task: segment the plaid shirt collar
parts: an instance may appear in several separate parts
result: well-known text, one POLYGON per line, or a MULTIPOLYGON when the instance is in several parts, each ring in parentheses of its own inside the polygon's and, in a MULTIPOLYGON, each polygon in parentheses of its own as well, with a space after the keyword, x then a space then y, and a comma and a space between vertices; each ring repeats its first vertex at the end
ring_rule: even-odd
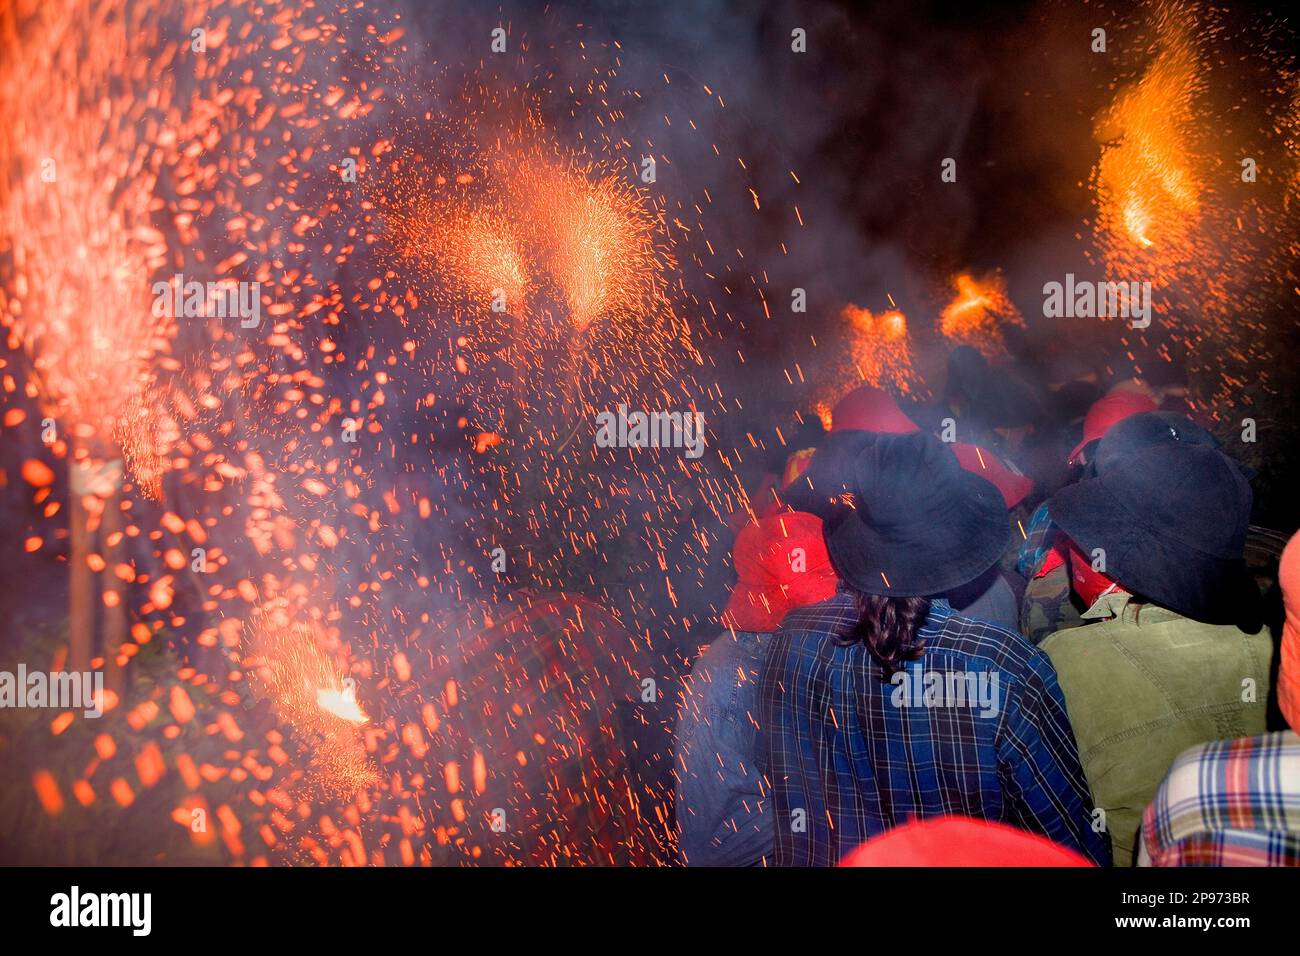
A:
MULTIPOLYGON (((781 628, 786 631, 817 631, 835 639, 843 638, 852 633, 859 623, 860 613, 855 599, 848 591, 841 590, 826 601, 791 610, 782 621, 781 628)), ((930 610, 922 630, 928 632, 941 629, 952 612, 949 602, 946 597, 937 597, 930 600, 930 610)))

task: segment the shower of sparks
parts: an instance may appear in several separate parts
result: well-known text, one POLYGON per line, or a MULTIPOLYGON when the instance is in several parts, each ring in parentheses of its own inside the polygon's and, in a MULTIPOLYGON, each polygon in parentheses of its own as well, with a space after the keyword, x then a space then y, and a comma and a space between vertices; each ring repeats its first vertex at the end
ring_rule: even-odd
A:
POLYGON ((840 312, 848 349, 846 358, 822 372, 823 383, 814 394, 811 407, 826 429, 832 426, 832 407, 845 394, 864 382, 902 394, 910 393, 920 387, 920 381, 913 364, 907 318, 901 310, 894 308, 879 313, 848 303, 840 312))
POLYGON ((121 448, 126 465, 142 496, 155 501, 161 501, 163 496, 163 479, 171 464, 169 448, 177 436, 175 422, 158 406, 162 396, 154 387, 146 386, 139 389, 128 399, 117 418, 114 441, 121 448))
MULTIPOLYGON (((21 481, 43 523, 14 558, 63 562, 67 491, 48 461, 69 456, 68 428, 121 452, 133 478, 123 489, 121 562, 92 554, 95 571, 119 579, 131 622, 122 654, 169 670, 113 704, 69 777, 39 765, 27 777, 47 816, 122 812, 169 785, 180 793, 163 816, 207 862, 349 864, 601 864, 644 861, 672 842, 668 793, 637 789, 615 708, 639 694, 640 678, 682 670, 670 636, 703 640, 706 615, 685 611, 680 595, 701 592, 728 545, 721 520, 748 507, 740 469, 785 441, 778 432, 715 448, 712 429, 740 407, 703 347, 723 328, 771 318, 770 304, 787 293, 737 236, 757 236, 783 217, 798 236, 804 213, 759 189, 743 159, 701 135, 699 168, 727 185, 684 197, 636 176, 644 154, 681 169, 647 118, 627 119, 654 91, 627 89, 619 44, 589 42, 578 28, 564 50, 536 48, 498 72, 477 57, 436 68, 403 13, 350 4, 0 0, 0 231, 0 318, 17 359, 0 358, 0 422, 33 437, 48 413, 60 435, 22 464, 21 481), (700 410, 711 439, 704 459, 594 446, 594 416, 623 402, 643 410, 700 410), (197 282, 260 283, 261 323, 153 313, 151 285, 180 273, 197 282), (216 820, 210 831, 189 829, 196 809, 216 820), (191 49, 194 26, 206 26, 206 50, 191 49), (495 809, 506 810, 506 836, 491 828, 495 809), (509 556, 505 573, 491 567, 495 547, 509 556), (538 66, 553 52, 564 79, 538 66)), ((1182 262, 1184 235, 1170 210, 1191 199, 1202 229, 1221 222, 1180 105, 1158 117, 1148 104, 1184 89, 1185 52, 1166 58, 1151 86, 1122 94, 1100 164, 1098 236, 1113 265, 1182 262)), ((809 379, 791 358, 788 385, 817 389, 817 414, 862 380, 911 395, 923 389, 912 363, 939 310, 845 307, 822 349, 835 357, 809 379)), ((1002 323, 1019 321, 999 278, 959 276, 940 333, 996 352, 1002 323)), ((722 93, 673 73, 650 117, 681 133, 724 112, 722 93)), ((1238 266, 1222 252, 1189 277, 1196 292, 1225 312, 1206 276, 1238 266)), ((48 741, 67 744, 72 714, 51 721, 48 741)), ((645 730, 667 739, 671 701, 645 730)))
MULTIPOLYGON (((629 160, 622 105, 640 97, 620 85, 618 46, 575 43, 571 61, 590 67, 590 78, 573 86, 503 77, 471 64, 454 108, 406 109, 458 80, 429 72, 400 12, 190 1, 176 6, 85 0, 66 4, 0 3, 0 159, 16 176, 0 181, 0 317, 28 368, 1 367, 6 428, 31 419, 25 401, 122 455, 131 473, 121 511, 129 556, 113 567, 93 553, 91 570, 120 579, 130 615, 124 659, 157 649, 174 665, 169 682, 136 686, 83 778, 65 779, 42 767, 32 781, 43 807, 128 807, 141 793, 179 779, 186 793, 171 818, 184 827, 193 809, 209 809, 219 825, 187 839, 228 863, 609 863, 670 842, 666 792, 631 792, 624 744, 614 738, 611 683, 681 667, 663 636, 698 624, 675 606, 724 545, 714 521, 744 501, 738 476, 671 453, 635 456, 595 447, 593 417, 619 403, 725 415, 731 402, 719 386, 695 381, 709 321, 730 321, 728 303, 686 297, 678 255, 695 271, 757 284, 739 248, 718 254, 707 241, 715 200, 681 199, 640 182, 629 160), (556 663, 540 671, 504 651, 512 638, 492 627, 490 551, 500 544, 529 587, 586 594, 644 618, 625 640, 587 650, 581 670, 561 668, 601 610, 590 603, 556 640, 556 663), (203 283, 260 284, 261 324, 154 309, 153 284, 177 276, 203 283), (505 676, 471 680, 473 711, 452 675, 469 648, 505 676), (544 736, 514 710, 530 699, 553 725, 544 736), (511 808, 511 836, 498 840, 487 825, 494 807, 511 808), (434 621, 473 602, 484 610, 444 632, 434 621), (205 27, 205 51, 191 48, 195 25, 205 27), (446 800, 427 792, 432 781, 447 781, 446 800), (578 821, 601 819, 596 840, 578 821)), ((36 459, 22 473, 52 524, 64 517, 57 479, 36 459)), ((676 110, 721 110, 715 93, 683 85, 676 110)), ((36 556, 62 545, 55 529, 26 541, 36 556)), ((735 157, 710 157, 731 176, 735 157)))
POLYGON ((356 700, 354 680, 344 677, 335 656, 326 649, 331 642, 321 626, 293 619, 286 603, 254 610, 246 624, 247 648, 242 664, 256 693, 268 699, 278 718, 292 727, 311 767, 308 778, 327 792, 347 797, 375 783, 376 776, 370 765, 357 727, 369 721, 356 700))
POLYGON ((1003 329, 1007 324, 1023 325, 1022 317, 1006 293, 1005 281, 995 273, 976 278, 967 272, 954 276, 955 295, 940 314, 939 325, 941 334, 953 345, 970 345, 989 355, 996 355, 1004 350, 1003 329))
POLYGON ((1197 138, 1197 101, 1206 89, 1204 68, 1193 38, 1195 25, 1177 6, 1164 7, 1157 25, 1160 45, 1158 53, 1138 82, 1122 90, 1098 120, 1096 136, 1104 144, 1096 173, 1099 207, 1098 228, 1114 243, 1155 250, 1165 267, 1187 262, 1196 252, 1200 209, 1208 178, 1198 151, 1202 145, 1197 138))
POLYGON ((912 362, 906 317, 900 310, 895 309, 876 314, 868 309, 849 304, 841 311, 841 319, 848 325, 848 339, 853 367, 858 379, 850 387, 863 382, 882 387, 890 387, 906 392, 916 383, 916 375, 912 362))
POLYGON ((1249 394, 1262 396, 1277 391, 1270 374, 1270 326, 1277 321, 1276 296, 1297 294, 1281 278, 1292 271, 1298 208, 1284 186, 1300 166, 1293 138, 1288 149, 1288 117, 1293 101, 1286 91, 1245 111, 1232 102, 1222 61, 1224 44, 1240 39, 1228 37, 1214 7, 1184 0, 1164 0, 1148 7, 1149 43, 1133 45, 1142 58, 1131 66, 1134 75, 1096 119, 1095 132, 1101 151, 1091 175, 1097 210, 1093 223, 1097 258, 1108 280, 1151 283, 1153 327, 1147 332, 1121 329, 1119 344, 1126 347, 1163 340, 1159 356, 1185 358, 1201 404, 1211 417, 1231 416, 1231 408, 1249 394), (1261 163, 1268 155, 1270 170, 1247 182, 1242 171, 1245 157, 1261 163))
POLYGON ((48 413, 106 441, 153 354, 167 348, 168 319, 151 313, 150 277, 168 255, 165 237, 153 224, 154 187, 171 151, 160 144, 140 141, 156 102, 168 100, 173 84, 169 71, 124 70, 123 63, 144 63, 158 42, 157 12, 131 5, 117 10, 113 4, 54 3, 10 6, 0 12, 0 57, 5 73, 0 86, 0 151, 13 175, 0 182, 0 229, 7 238, 13 273, 0 295, 0 319, 13 330, 30 354, 41 401, 48 413))

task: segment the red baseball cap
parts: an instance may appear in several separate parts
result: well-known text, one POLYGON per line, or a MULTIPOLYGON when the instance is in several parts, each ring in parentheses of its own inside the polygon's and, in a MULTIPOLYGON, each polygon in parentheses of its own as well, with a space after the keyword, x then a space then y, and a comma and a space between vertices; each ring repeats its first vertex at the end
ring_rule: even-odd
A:
POLYGON ((1067 459, 1068 464, 1075 464, 1080 454, 1088 444, 1103 437, 1110 428, 1123 419, 1139 413, 1156 411, 1159 405, 1145 390, 1121 387, 1113 390, 1092 404, 1085 417, 1082 441, 1076 446, 1067 459))
POLYGON ((789 511, 763 517, 741 530, 732 549, 738 579, 721 618, 725 627, 762 633, 775 632, 789 610, 827 600, 836 593, 837 576, 831 564, 823 538, 822 521, 814 515, 802 512, 789 511))
POLYGON ((1026 498, 1034 486, 1034 482, 992 453, 975 445, 964 443, 953 443, 953 451, 964 470, 979 475, 994 484, 1002 495, 1007 508, 1013 508, 1026 498))
POLYGON ((847 855, 838 865, 845 867, 1090 867, 1095 865, 1082 856, 1043 837, 1004 824, 958 816, 948 816, 909 822, 867 841, 847 855))
POLYGON ((879 433, 901 434, 919 431, 919 427, 904 414, 893 397, 883 389, 868 384, 857 387, 842 397, 832 410, 832 431, 856 430, 879 433))

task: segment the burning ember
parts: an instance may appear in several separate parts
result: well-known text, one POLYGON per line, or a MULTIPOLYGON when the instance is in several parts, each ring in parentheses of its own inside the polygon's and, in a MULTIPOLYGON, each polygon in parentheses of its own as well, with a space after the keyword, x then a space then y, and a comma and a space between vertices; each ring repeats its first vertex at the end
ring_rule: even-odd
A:
POLYGON ((1121 91, 1112 105, 1098 120, 1095 137, 1104 144, 1096 175, 1100 206, 1099 229, 1114 241, 1126 241, 1144 250, 1158 245, 1167 263, 1193 254, 1205 177, 1200 170, 1197 103, 1205 89, 1204 68, 1191 33, 1195 21, 1187 17, 1185 9, 1172 5, 1164 8, 1157 24, 1160 47, 1157 55, 1140 80, 1121 91))

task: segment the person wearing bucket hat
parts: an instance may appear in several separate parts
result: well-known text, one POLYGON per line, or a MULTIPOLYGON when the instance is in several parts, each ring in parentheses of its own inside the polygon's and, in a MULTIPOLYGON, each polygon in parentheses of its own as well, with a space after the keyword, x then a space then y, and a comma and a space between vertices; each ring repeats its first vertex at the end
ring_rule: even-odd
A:
MULTIPOLYGON (((1106 471, 1113 465, 1148 447, 1176 443, 1199 445, 1217 449, 1220 443, 1208 430, 1186 416, 1171 412, 1148 411, 1130 415, 1115 423, 1098 442, 1093 456, 1094 474, 1106 471)), ((1236 463, 1239 469, 1245 471, 1241 463, 1236 463)))
POLYGON ((790 609, 825 600, 836 592, 837 579, 826 552, 820 519, 810 514, 788 512, 759 519, 741 530, 732 552, 738 579, 721 618, 726 629, 695 663, 688 679, 676 730, 676 811, 681 855, 688 865, 734 866, 758 864, 772 853, 774 827, 769 794, 758 767, 756 695, 759 673, 768 640, 790 609))
POLYGON ((944 595, 996 564, 1010 535, 1002 497, 989 482, 961 469, 952 453, 934 435, 867 435, 839 480, 853 503, 836 525, 825 527, 829 557, 841 578, 840 590, 828 601, 789 612, 770 644, 759 691, 767 775, 772 784, 777 865, 832 865, 865 840, 911 819, 944 815, 957 807, 975 818, 1014 823, 1103 863, 1110 859, 1105 839, 1090 827, 1092 805, 1061 695, 1048 659, 1012 630, 955 614, 944 595))
POLYGON ((1176 759, 1143 816, 1139 865, 1166 866, 1300 866, 1300 631, 1300 534, 1291 538, 1280 559, 1279 576, 1285 609, 1278 676, 1279 705, 1290 729, 1253 737, 1207 743, 1189 749, 1176 759))
MULTIPOLYGON (((1158 404, 1139 382, 1129 381, 1120 384, 1090 406, 1084 420, 1082 438, 1067 456, 1066 466, 1073 478, 1090 476, 1096 472, 1093 456, 1103 438, 1114 428, 1131 417, 1153 412, 1158 408, 1158 404)), ((1024 540, 1019 547, 1016 568, 1022 576, 1031 580, 1039 575, 1041 566, 1051 546, 1051 540, 1058 530, 1050 514, 1048 503, 1044 500, 1030 517, 1024 540)))
POLYGON ((1264 732, 1272 642, 1260 624, 1261 598, 1242 557, 1252 500, 1249 485, 1229 458, 1209 446, 1175 441, 1143 447, 1105 467, 1096 477, 1065 488, 1051 499, 1052 512, 1084 560, 1115 583, 1081 614, 1087 625, 1053 633, 1040 644, 1056 666, 1096 805, 1105 811, 1117 863, 1132 864, 1141 814, 1173 760, 1192 744, 1264 732))
MULTIPOLYGON (((921 430, 901 410, 894 398, 881 388, 866 383, 852 390, 837 403, 832 413, 832 428, 819 462, 816 454, 783 490, 783 498, 797 508, 820 514, 835 522, 850 509, 845 505, 847 464, 866 444, 865 434, 915 434, 921 430)), ((1019 620, 1019 587, 1013 587, 999 567, 989 567, 988 572, 947 595, 954 608, 963 615, 1015 628, 1019 620)), ((949 444, 961 467, 992 482, 1002 495, 1008 509, 1016 505, 1029 491, 1033 483, 988 451, 971 444, 957 443, 949 444)))
MULTIPOLYGON (((832 412, 832 433, 856 430, 880 434, 906 434, 920 431, 919 427, 902 411, 889 393, 877 386, 863 385, 850 391, 837 403, 832 412)), ((952 449, 963 469, 979 474, 994 484, 1003 496, 1008 509, 1014 508, 1031 492, 1034 482, 987 449, 968 442, 953 442, 952 449)))
POLYGON ((857 501, 850 514, 827 533, 830 556, 843 577, 861 592, 886 597, 939 596, 979 576, 998 561, 1011 535, 1003 501, 993 484, 963 469, 948 447, 932 435, 914 434, 895 436, 877 436, 863 444, 844 476, 845 485, 857 501))
POLYGON ((1146 391, 1139 387, 1120 386, 1112 390, 1092 405, 1084 419, 1082 438, 1067 458, 1070 465, 1085 464, 1090 452, 1109 430, 1129 416, 1156 411, 1159 407, 1157 401, 1146 391))
MULTIPOLYGON (((1022 600, 1020 620, 1021 632, 1038 644, 1049 634, 1085 623, 1081 615, 1106 588, 1089 586, 1106 579, 1050 519, 1046 502, 1031 520, 1026 541, 1037 538, 1040 550, 1022 600)), ((1177 443, 1194 444, 1217 448, 1218 442, 1211 433, 1185 415, 1157 411, 1134 414, 1119 421, 1098 441, 1086 470, 1091 475, 1103 473, 1145 448, 1156 445, 1177 443)), ((1252 471, 1240 462, 1233 462, 1245 477, 1250 477, 1252 471)))

